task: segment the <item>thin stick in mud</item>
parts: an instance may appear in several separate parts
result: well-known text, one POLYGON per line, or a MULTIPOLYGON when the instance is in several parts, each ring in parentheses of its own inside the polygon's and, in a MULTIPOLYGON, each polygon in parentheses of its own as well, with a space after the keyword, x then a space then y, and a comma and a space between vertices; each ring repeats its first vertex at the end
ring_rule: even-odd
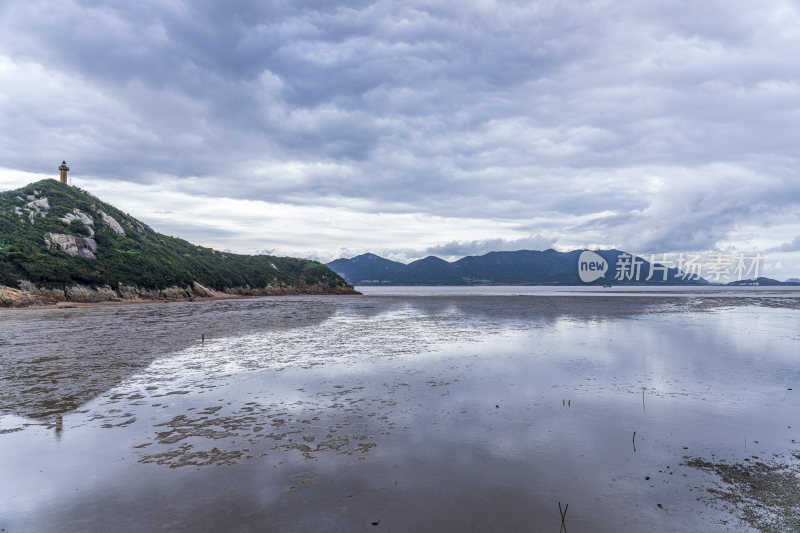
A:
POLYGON ((567 533, 567 530, 565 522, 565 518, 567 513, 568 508, 568 504, 565 504, 565 506, 562 513, 562 510, 561 503, 559 500, 558 504, 559 508, 559 512, 561 516, 561 526, 559 532, 560 533, 563 529, 564 533, 567 533))

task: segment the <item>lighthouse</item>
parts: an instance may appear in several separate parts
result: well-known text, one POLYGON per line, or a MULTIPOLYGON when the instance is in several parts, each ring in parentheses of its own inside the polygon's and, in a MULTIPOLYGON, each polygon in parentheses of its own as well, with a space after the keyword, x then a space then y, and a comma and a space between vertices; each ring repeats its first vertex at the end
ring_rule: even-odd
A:
POLYGON ((62 163, 58 168, 60 171, 60 179, 61 183, 66 184, 67 184, 67 172, 70 170, 65 161, 62 161, 62 163))

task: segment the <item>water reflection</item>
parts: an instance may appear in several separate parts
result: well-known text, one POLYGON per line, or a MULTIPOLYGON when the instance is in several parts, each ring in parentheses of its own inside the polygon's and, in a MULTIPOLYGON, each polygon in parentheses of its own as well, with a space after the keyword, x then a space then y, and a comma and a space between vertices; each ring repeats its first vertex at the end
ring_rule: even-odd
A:
MULTIPOLYGON (((0 489, 0 516, 15 527, 50 531, 105 530, 111 516, 120 530, 182 529, 364 530, 378 527, 392 531, 440 530, 555 531, 564 524, 577 531, 716 531, 730 517, 697 500, 711 480, 683 464, 688 456, 762 456, 789 451, 800 437, 791 427, 799 402, 790 389, 798 390, 796 309, 766 307, 757 301, 626 298, 475 297, 407 298, 386 296, 357 298, 307 298, 235 301, 223 312, 192 310, 159 318, 170 325, 156 332, 185 338, 121 376, 114 372, 117 362, 100 369, 112 378, 76 411, 59 413, 51 419, 58 441, 35 426, 0 435, 0 471, 13 482, 0 489), (563 524, 557 503, 569 503, 569 519, 563 524), (212 332, 201 345, 195 325, 212 332), (742 449, 743 433, 751 436, 748 450, 742 449)), ((46 318, 29 314, 20 319, 3 346, 25 346, 26 333, 61 327, 62 316, 46 318)), ((132 328, 146 329, 157 325, 145 310, 123 315, 132 328)), ((92 309, 96 331, 113 330, 117 318, 92 309)), ((107 349, 134 352, 160 344, 143 341, 136 348, 116 347, 107 335, 107 349)), ((52 371, 47 360, 36 364, 41 376, 52 371)), ((25 411, 12 403, 4 406, 19 414, 25 411)), ((8 373, 3 385, 16 386, 8 373)))
POLYGON ((59 414, 56 417, 53 429, 54 429, 55 435, 57 440, 61 438, 63 429, 63 415, 59 414))

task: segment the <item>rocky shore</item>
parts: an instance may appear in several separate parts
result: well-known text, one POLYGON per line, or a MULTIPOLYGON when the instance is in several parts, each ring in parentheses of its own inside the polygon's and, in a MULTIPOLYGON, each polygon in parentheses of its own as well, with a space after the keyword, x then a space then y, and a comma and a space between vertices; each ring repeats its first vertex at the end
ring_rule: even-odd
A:
POLYGON ((134 286, 120 285, 115 288, 108 286, 92 287, 78 284, 59 288, 40 287, 28 281, 20 281, 20 289, 0 285, 0 308, 20 308, 62 306, 70 304, 86 304, 121 303, 125 302, 136 303, 163 301, 189 301, 201 299, 225 299, 251 296, 314 295, 356 295, 361 294, 351 286, 329 287, 323 284, 284 286, 269 286, 257 288, 247 287, 235 287, 221 291, 208 288, 196 282, 184 287, 174 286, 161 289, 148 289, 134 286))

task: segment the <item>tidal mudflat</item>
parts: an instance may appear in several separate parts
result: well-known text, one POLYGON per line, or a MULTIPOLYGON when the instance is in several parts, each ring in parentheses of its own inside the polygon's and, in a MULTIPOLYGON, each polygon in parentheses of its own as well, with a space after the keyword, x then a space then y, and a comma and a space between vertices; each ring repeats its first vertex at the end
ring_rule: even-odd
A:
POLYGON ((800 519, 800 291, 758 289, 591 290, 587 289, 489 288, 365 288, 362 297, 308 296, 32 311, 0 311, 0 527, 8 531, 560 531, 559 503, 569 505, 564 522, 569 531, 798 531, 800 519))

